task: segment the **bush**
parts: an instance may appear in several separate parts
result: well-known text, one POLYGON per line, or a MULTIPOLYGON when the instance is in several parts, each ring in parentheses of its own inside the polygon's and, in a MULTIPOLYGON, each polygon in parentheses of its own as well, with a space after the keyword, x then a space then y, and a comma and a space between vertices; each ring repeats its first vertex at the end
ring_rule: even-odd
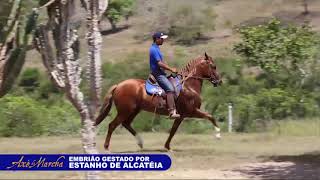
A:
POLYGON ((31 98, 22 96, 18 97, 8 95, 0 100, 0 136, 7 136, 5 137, 13 136, 26 137, 44 135, 57 135, 72 134, 77 133, 80 129, 80 118, 78 114, 75 110, 71 105, 64 102, 57 105, 46 107, 38 102, 31 98))
POLYGON ((40 96, 40 98, 48 100, 49 99, 51 95, 55 94, 59 94, 60 93, 58 88, 50 81, 52 80, 46 79, 45 79, 41 81, 40 84, 39 89, 38 87, 38 92, 37 92, 40 96))
POLYGON ((278 120, 290 118, 313 117, 319 115, 318 111, 316 110, 318 106, 315 100, 311 97, 305 95, 305 93, 302 97, 299 93, 295 92, 295 93, 283 90, 279 88, 275 88, 271 89, 262 89, 258 91, 256 95, 244 95, 237 97, 234 105, 235 109, 235 115, 238 120, 237 129, 239 131, 255 131, 264 130, 265 127, 261 129, 257 128, 258 124, 262 122, 265 126, 269 120, 278 120))
POLYGON ((133 14, 133 10, 135 2, 135 0, 110 0, 106 11, 105 11, 104 15, 109 21, 111 25, 113 30, 116 30, 116 24, 120 21, 122 17, 125 17, 127 19, 133 14))
POLYGON ((40 82, 40 73, 38 69, 34 68, 28 68, 22 73, 19 85, 23 87, 27 91, 33 91, 39 86, 40 82))
POLYGON ((178 43, 187 45, 191 45, 198 39, 204 36, 208 32, 214 30, 215 26, 215 21, 216 15, 213 10, 212 5, 207 5, 212 1, 203 1, 181 0, 170 1, 168 0, 163 0, 159 1, 145 1, 143 8, 137 8, 137 14, 141 16, 148 17, 147 21, 140 24, 139 27, 140 29, 137 38, 144 39, 142 40, 150 39, 152 32, 158 31, 162 31, 170 34, 173 40, 178 43), (143 34, 142 32, 148 32, 143 34))
POLYGON ((51 78, 45 73, 41 72, 36 68, 26 68, 22 74, 21 73, 19 85, 15 90, 11 93, 18 96, 23 96, 27 94, 29 96, 36 99, 41 100, 49 100, 49 102, 52 95, 54 96, 58 94, 62 94, 49 78, 51 78))
POLYGON ((46 120, 44 122, 43 120, 44 130, 44 134, 49 135, 62 135, 79 134, 81 127, 81 122, 80 117, 78 113, 72 105, 67 103, 62 104, 58 106, 59 105, 53 105, 55 106, 48 107, 47 111, 49 111, 49 115, 48 115, 46 120))
POLYGON ((124 80, 128 79, 132 79, 136 78, 141 79, 146 79, 150 71, 149 68, 149 64, 147 54, 139 52, 134 52, 130 54, 129 53, 128 57, 116 63, 110 63, 108 62, 103 64, 102 67, 103 77, 106 81, 107 86, 110 86, 124 80))
POLYGON ((287 70, 287 73, 296 74, 299 68, 304 68, 304 64, 313 59, 317 51, 318 40, 319 38, 316 33, 312 30, 310 26, 286 26, 276 19, 274 19, 267 24, 251 27, 245 27, 239 30, 242 40, 243 41, 235 45, 235 49, 238 54, 243 56, 249 65, 258 66, 269 73, 272 72, 277 72, 280 70, 287 70))
POLYGON ((236 99, 234 104, 234 108, 235 112, 234 113, 236 121, 237 119, 236 127, 236 131, 245 132, 247 132, 255 130, 254 124, 254 120, 256 120, 259 116, 257 118, 257 114, 259 114, 259 112, 257 112, 256 105, 257 102, 255 100, 256 97, 253 95, 244 95, 237 98, 236 99))
POLYGON ((214 24, 214 20, 216 16, 210 6, 204 9, 198 9, 198 7, 194 7, 190 5, 182 5, 175 11, 174 11, 170 17, 171 18, 169 22, 170 24, 168 31, 171 36, 179 43, 186 44, 193 44, 195 40, 200 39, 206 32, 214 30, 215 26, 214 24))
POLYGON ((44 127, 42 123, 43 119, 48 113, 46 109, 38 103, 33 100, 34 99, 23 97, 18 97, 6 96, 0 100, 0 125, 1 123, 0 134, 2 136, 36 136, 40 135, 44 133, 44 127))

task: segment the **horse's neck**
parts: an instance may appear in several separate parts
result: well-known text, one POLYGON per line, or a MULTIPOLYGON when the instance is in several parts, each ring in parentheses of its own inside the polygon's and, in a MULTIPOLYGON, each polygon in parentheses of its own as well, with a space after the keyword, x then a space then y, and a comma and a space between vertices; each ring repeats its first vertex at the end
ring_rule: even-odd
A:
POLYGON ((182 74, 186 75, 187 78, 184 83, 185 90, 189 90, 190 91, 195 92, 200 95, 202 87, 203 81, 204 80, 197 78, 193 78, 196 77, 200 77, 197 72, 197 67, 193 67, 192 69, 186 72, 182 72, 182 74), (188 77, 189 75, 189 79, 188 77))
POLYGON ((195 92, 200 95, 201 93, 202 86, 203 82, 201 79, 192 78, 188 78, 190 79, 187 79, 184 83, 185 90, 187 90, 195 92))

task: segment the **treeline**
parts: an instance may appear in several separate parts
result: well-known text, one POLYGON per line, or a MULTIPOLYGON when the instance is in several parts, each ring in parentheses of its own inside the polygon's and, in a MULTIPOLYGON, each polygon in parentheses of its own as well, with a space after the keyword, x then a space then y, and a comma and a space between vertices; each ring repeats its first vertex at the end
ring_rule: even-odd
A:
MULTIPOLYGON (((237 121, 236 129, 239 131, 256 131, 268 128, 270 120, 297 119, 301 119, 309 117, 319 117, 320 99, 320 84, 318 80, 320 74, 319 47, 319 34, 313 31, 307 24, 302 26, 283 24, 279 21, 275 19, 264 25, 249 27, 244 27, 238 30, 241 36, 241 42, 235 45, 234 51, 241 56, 237 61, 228 60, 235 65, 229 65, 229 67, 237 67, 232 70, 224 71, 227 84, 215 90, 207 91, 206 96, 208 101, 207 108, 212 110, 212 112, 225 119, 227 102, 234 104, 236 123, 237 121)), ((225 68, 228 61, 219 61, 225 65, 219 67, 225 68)))

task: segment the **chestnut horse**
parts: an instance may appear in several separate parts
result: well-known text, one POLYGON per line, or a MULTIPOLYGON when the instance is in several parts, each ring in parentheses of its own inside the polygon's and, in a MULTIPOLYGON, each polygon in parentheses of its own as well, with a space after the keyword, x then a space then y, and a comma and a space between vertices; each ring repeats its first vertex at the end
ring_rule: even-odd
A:
MULTIPOLYGON (((138 144, 142 149, 143 145, 142 139, 132 127, 131 124, 138 113, 142 110, 168 116, 168 110, 164 107, 160 108, 156 107, 158 103, 154 101, 159 101, 159 98, 154 98, 146 93, 145 84, 145 80, 139 79, 129 79, 119 83, 119 84, 112 86, 109 90, 105 98, 99 114, 94 125, 96 126, 100 124, 108 114, 111 108, 113 100, 117 110, 117 115, 114 120, 110 122, 106 139, 104 145, 105 149, 109 150, 111 136, 116 127, 122 124, 132 135, 136 137, 138 144)), ((200 93, 202 88, 203 80, 208 80, 215 86, 219 85, 222 83, 213 58, 209 56, 205 52, 205 55, 192 60, 182 69, 178 73, 182 78, 183 88, 176 101, 177 110, 182 117, 175 119, 168 138, 165 144, 166 149, 170 150, 170 144, 171 140, 182 121, 186 118, 192 117, 195 118, 202 118, 207 119, 212 122, 217 132, 216 136, 220 138, 220 129, 214 118, 208 113, 201 110, 200 111, 201 101, 200 93)))

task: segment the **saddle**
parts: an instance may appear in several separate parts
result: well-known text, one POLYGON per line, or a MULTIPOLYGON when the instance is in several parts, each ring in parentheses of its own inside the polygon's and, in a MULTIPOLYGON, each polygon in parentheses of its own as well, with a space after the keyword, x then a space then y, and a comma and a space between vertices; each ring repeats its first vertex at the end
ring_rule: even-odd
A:
MULTIPOLYGON (((149 76, 145 83, 145 88, 148 95, 153 96, 160 96, 164 97, 166 93, 165 92, 159 85, 157 82, 157 81, 153 75, 151 74, 149 74, 149 76)), ((181 79, 177 76, 177 77, 172 76, 174 75, 169 75, 168 78, 169 80, 172 84, 175 90, 175 94, 177 98, 178 97, 182 89, 181 79)))

